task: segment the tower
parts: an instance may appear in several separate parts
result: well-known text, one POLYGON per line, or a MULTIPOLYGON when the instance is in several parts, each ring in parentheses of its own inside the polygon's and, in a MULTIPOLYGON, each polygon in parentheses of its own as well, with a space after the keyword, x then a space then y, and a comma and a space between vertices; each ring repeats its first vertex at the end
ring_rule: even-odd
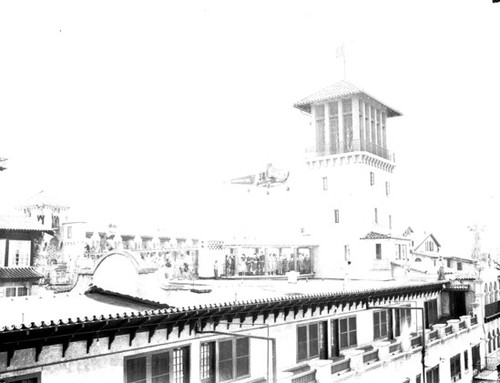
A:
POLYGON ((318 276, 340 276, 351 270, 390 270, 390 261, 396 254, 394 245, 398 246, 401 239, 392 235, 394 216, 391 206, 391 184, 395 161, 393 153, 388 150, 387 129, 387 120, 392 117, 401 116, 399 112, 387 106, 360 89, 345 81, 340 81, 334 85, 324 89, 298 102, 293 106, 310 115, 315 146, 307 150, 306 164, 308 169, 308 178, 310 201, 306 202, 310 206, 309 223, 311 232, 315 237, 319 245, 318 259, 315 260, 318 276))

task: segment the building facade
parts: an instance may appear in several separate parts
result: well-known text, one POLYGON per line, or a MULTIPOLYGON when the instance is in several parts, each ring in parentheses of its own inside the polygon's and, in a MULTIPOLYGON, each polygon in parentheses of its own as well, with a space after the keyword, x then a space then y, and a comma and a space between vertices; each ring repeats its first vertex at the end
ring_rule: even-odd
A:
MULTIPOLYGON (((493 322, 482 313, 483 282, 464 279, 460 282, 434 282, 391 286, 360 291, 327 293, 218 304, 204 304, 193 307, 160 308, 160 303, 145 311, 43 322, 3 328, 0 332, 0 381, 11 383, 27 382, 46 383, 65 382, 70 377, 73 382, 243 382, 338 382, 345 381, 424 382, 433 382, 472 381, 473 376, 486 366, 496 346, 485 342, 483 324, 493 322)), ((113 294, 113 301, 124 298, 113 294)))

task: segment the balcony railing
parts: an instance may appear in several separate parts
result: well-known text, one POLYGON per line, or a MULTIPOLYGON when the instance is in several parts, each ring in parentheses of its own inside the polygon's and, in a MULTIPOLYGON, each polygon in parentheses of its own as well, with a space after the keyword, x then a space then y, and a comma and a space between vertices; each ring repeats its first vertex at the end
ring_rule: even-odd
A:
POLYGON ((395 163, 395 158, 394 153, 385 148, 369 142, 362 141, 358 139, 359 140, 352 140, 352 142, 339 142, 335 145, 331 145, 330 148, 311 148, 306 150, 306 154, 310 156, 322 156, 335 155, 359 151, 365 151, 391 161, 395 163))
POLYGON ((316 370, 314 370, 297 377, 296 377, 291 380, 291 383, 304 383, 315 382, 316 380, 316 370))
POLYGON ((411 344, 412 348, 418 347, 422 345, 422 337, 421 335, 417 335, 412 338, 411 339, 411 344))
POLYGON ((397 352, 399 352, 401 349, 401 343, 395 343, 389 346, 389 353, 391 354, 397 352))
POLYGON ((373 351, 369 351, 363 354, 363 363, 368 363, 373 361, 378 360, 378 349, 374 349, 373 351))
POLYGON ((434 330, 430 332, 429 333, 429 341, 432 341, 438 339, 439 336, 438 331, 439 330, 434 330))
POLYGON ((336 362, 333 363, 331 367, 331 374, 334 374, 345 370, 349 370, 350 368, 350 359, 346 359, 336 362))
POLYGON ((452 325, 449 325, 445 327, 445 335, 448 335, 452 333, 453 332, 453 328, 452 325))
POLYGON ((486 319, 489 319, 493 317, 498 317, 498 315, 500 312, 500 301, 498 301, 496 302, 490 303, 485 305, 485 315, 486 319))

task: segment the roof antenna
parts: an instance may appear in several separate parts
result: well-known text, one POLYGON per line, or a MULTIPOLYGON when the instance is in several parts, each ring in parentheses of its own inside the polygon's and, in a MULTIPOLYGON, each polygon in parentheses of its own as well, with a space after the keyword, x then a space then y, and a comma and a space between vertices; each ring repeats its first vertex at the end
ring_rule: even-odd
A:
POLYGON ((345 42, 343 42, 338 48, 337 46, 336 57, 337 59, 342 58, 343 58, 343 80, 346 81, 346 61, 345 46, 345 42))

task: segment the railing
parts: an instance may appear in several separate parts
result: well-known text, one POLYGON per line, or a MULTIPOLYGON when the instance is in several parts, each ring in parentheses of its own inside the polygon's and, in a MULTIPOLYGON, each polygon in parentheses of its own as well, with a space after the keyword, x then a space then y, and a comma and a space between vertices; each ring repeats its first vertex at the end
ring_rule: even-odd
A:
POLYGON ((429 333, 429 341, 432 341, 438 339, 438 330, 434 330, 430 332, 429 333))
POLYGON ((448 335, 452 333, 453 332, 453 328, 452 325, 449 325, 445 327, 445 335, 448 335))
POLYGON ((298 377, 292 378, 291 383, 302 383, 315 382, 316 380, 316 370, 311 371, 303 375, 298 377))
POLYGON ((395 162, 395 158, 394 153, 382 147, 372 143, 359 140, 353 140, 350 142, 336 142, 331 145, 330 144, 330 148, 311 148, 306 150, 306 155, 324 156, 341 154, 358 151, 365 151, 394 162, 395 162))
POLYGON ((472 318, 471 316, 471 325, 476 325, 478 324, 478 320, 477 316, 473 316, 472 318))
POLYGON ((389 346, 389 353, 391 354, 397 352, 401 350, 401 344, 399 343, 395 343, 389 346))
POLYGON ((459 329, 461 330, 466 328, 466 323, 464 321, 460 321, 462 322, 459 322, 459 329))
POLYGON ((411 338, 411 347, 413 348, 418 347, 422 345, 422 339, 421 335, 414 336, 416 337, 411 338))
POLYGON ((378 359, 378 349, 375 349, 375 350, 367 352, 364 354, 363 355, 363 363, 368 363, 370 362, 378 359))
POLYGON ((346 370, 350 369, 350 359, 345 359, 340 361, 339 361, 332 364, 331 369, 331 374, 333 374, 346 370))

